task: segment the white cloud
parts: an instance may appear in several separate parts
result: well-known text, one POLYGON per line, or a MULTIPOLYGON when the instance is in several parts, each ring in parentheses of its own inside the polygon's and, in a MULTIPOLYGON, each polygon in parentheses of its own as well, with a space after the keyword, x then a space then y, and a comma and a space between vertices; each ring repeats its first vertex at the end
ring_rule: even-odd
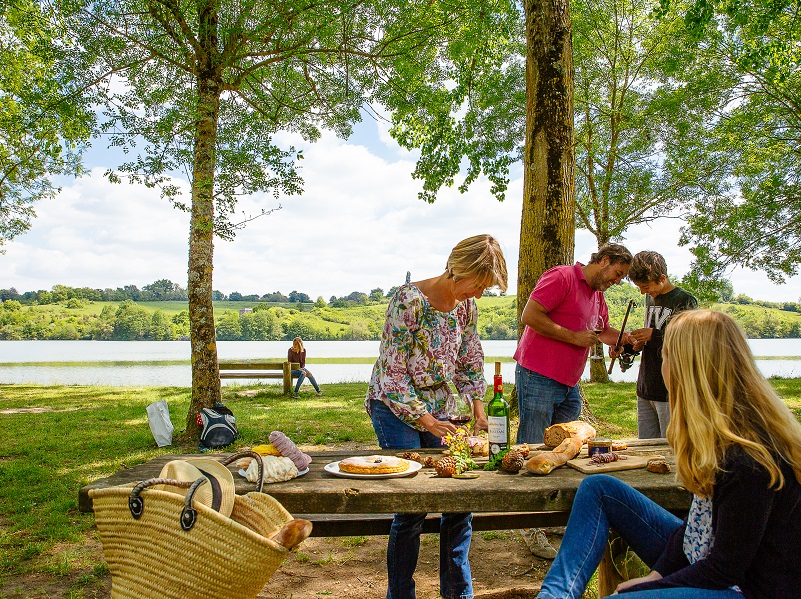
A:
MULTIPOLYGON (((433 205, 416 198, 422 184, 411 178, 415 160, 388 137, 385 122, 365 121, 350 144, 327 133, 315 144, 307 144, 296 136, 285 135, 280 140, 304 150, 302 175, 306 183, 302 196, 275 198, 269 194, 256 194, 241 201, 236 212, 251 215, 281 205, 283 209, 250 222, 232 242, 215 241, 214 288, 227 293, 235 291, 245 294, 295 290, 326 298, 379 287, 385 290, 403 282, 407 269, 415 279, 441 274, 449 251, 458 240, 477 233, 489 233, 499 238, 508 261, 512 294, 515 288, 523 182, 513 179, 504 202, 499 204, 489 192, 490 184, 484 180, 474 183, 466 195, 455 188, 444 190, 433 205)), ((134 285, 141 287, 163 277, 186 285, 189 217, 159 197, 159 191, 129 184, 112 185, 101 175, 110 164, 102 164, 104 154, 96 151, 91 175, 65 185, 57 199, 37 205, 38 215, 30 232, 6 245, 7 253, 0 256, 3 274, 0 288, 14 287, 19 291, 49 289, 55 284, 101 288, 134 285)), ((677 245, 680 221, 661 220, 651 226, 631 230, 625 243, 631 250, 654 249, 665 255, 670 273, 682 274, 688 270, 692 258, 688 250, 677 245)), ((735 291, 761 300, 798 300, 800 276, 783 286, 772 285, 763 274, 736 270, 732 277, 735 291)), ((595 249, 595 239, 585 231, 576 232, 576 260, 586 261, 595 249)))

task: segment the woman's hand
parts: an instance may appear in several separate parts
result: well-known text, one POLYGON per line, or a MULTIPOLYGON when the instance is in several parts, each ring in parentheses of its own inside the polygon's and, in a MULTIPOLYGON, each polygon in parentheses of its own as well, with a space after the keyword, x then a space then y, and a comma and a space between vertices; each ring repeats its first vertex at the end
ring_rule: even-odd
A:
POLYGON ((618 592, 629 588, 642 583, 661 579, 662 575, 658 572, 654 570, 650 572, 647 576, 637 578, 622 582, 617 586, 614 594, 618 594, 618 592))
POLYGON ((482 409, 481 411, 476 413, 475 417, 474 428, 474 434, 476 434, 480 431, 488 431, 488 422, 487 417, 482 409))
POLYGON ((454 425, 447 421, 441 421, 434 418, 431 414, 427 413, 416 421, 425 428, 430 433, 440 438, 444 437, 448 433, 455 433, 457 429, 454 425))

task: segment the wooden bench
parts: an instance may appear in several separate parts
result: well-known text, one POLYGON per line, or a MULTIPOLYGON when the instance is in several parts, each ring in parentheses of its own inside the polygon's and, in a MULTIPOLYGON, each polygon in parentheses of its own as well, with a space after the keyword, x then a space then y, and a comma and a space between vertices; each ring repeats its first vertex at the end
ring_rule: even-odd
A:
POLYGON ((223 361, 219 362, 220 379, 251 379, 256 378, 279 379, 283 379, 283 393, 288 395, 291 391, 293 378, 298 378, 291 373, 300 369, 300 364, 286 361, 223 361))

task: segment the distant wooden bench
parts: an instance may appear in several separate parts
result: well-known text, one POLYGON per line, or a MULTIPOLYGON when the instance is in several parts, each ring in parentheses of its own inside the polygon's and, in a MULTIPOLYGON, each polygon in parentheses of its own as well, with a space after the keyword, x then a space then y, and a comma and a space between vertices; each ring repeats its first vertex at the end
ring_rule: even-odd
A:
POLYGON ((287 361, 275 361, 271 362, 265 361, 227 361, 219 363, 220 379, 249 379, 256 378, 279 379, 283 380, 283 393, 288 395, 291 391, 293 378, 298 378, 291 373, 300 369, 300 363, 291 363, 287 361))

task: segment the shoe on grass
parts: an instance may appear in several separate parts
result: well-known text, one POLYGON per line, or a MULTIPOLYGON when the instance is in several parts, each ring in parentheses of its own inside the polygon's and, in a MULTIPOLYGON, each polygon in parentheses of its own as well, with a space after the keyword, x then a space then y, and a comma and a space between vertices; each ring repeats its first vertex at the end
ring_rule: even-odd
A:
POLYGON ((299 393, 297 392, 293 392, 292 394, 292 398, 299 398, 299 393))
POLYGON ((532 554, 543 559, 553 560, 557 554, 556 550, 547 539, 542 529, 539 528, 521 529, 522 538, 532 554))
POLYGON ((322 390, 319 390, 315 393, 319 396, 323 395, 323 394, 322 390))

